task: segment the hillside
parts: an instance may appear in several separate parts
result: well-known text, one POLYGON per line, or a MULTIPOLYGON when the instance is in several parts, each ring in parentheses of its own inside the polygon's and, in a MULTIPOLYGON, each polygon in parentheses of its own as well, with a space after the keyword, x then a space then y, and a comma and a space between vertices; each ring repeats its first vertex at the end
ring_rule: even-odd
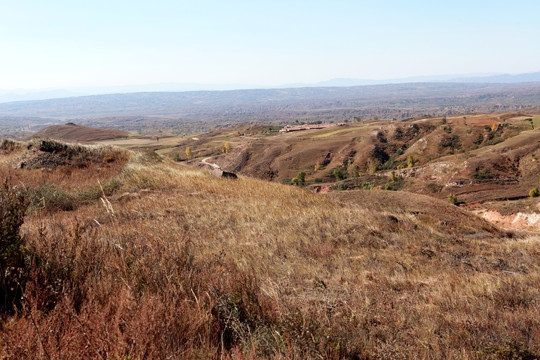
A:
MULTIPOLYGON (((16 199, 27 197, 30 205, 20 232, 25 253, 11 252, 12 265, 19 285, 5 296, 18 311, 3 303, 0 325, 0 354, 5 358, 239 358, 365 359, 388 358, 463 358, 480 359, 519 356, 532 359, 539 355, 540 319, 537 312, 540 276, 539 237, 503 231, 467 211, 426 196, 387 191, 343 192, 320 195, 298 188, 246 177, 235 180, 213 178, 208 171, 194 169, 150 153, 136 153, 107 146, 82 146, 35 140, 28 145, 5 140, 0 147, 0 174, 12 182, 0 190, 0 201, 16 209, 24 205, 16 199), (60 164, 47 161, 52 153, 66 160, 60 164), (36 166, 19 168, 31 158, 36 166), (31 261, 16 262, 23 255, 31 261), (11 297, 18 290, 24 297, 11 297)), ((10 229, 11 242, 18 227, 5 227, 18 221, 1 210, 2 229, 10 229)))
POLYGON ((35 133, 32 137, 39 138, 48 138, 66 141, 72 141, 87 142, 128 137, 129 133, 120 130, 95 128, 79 125, 72 123, 68 123, 64 125, 55 125, 49 126, 35 133))

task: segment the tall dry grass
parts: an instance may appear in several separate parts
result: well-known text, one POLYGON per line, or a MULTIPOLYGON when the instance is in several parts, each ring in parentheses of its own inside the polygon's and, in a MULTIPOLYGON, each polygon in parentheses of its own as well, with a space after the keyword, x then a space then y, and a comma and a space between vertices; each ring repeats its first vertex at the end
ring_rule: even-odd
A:
POLYGON ((34 255, 22 305, 15 315, 3 317, 0 332, 0 355, 4 358, 87 359, 206 358, 387 359, 424 358, 441 359, 536 358, 540 351, 539 287, 540 279, 540 237, 504 238, 480 230, 477 235, 438 230, 436 224, 410 212, 395 209, 371 210, 369 204, 345 205, 301 189, 245 178, 236 181, 212 178, 209 174, 138 155, 114 175, 121 185, 119 192, 137 194, 126 201, 116 201, 116 195, 82 205, 72 211, 40 212, 27 216, 22 232, 26 247, 34 255))

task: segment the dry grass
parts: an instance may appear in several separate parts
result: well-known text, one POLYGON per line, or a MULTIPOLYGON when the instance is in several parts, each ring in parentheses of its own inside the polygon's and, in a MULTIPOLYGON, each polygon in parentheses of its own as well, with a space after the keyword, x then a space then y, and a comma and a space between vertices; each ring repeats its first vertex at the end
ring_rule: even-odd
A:
MULTIPOLYGON (((121 190, 137 194, 130 201, 115 201, 117 196, 79 206, 74 211, 40 212, 27 216, 22 232, 26 246, 33 255, 23 305, 14 316, 4 316, 0 327, 0 357, 14 359, 47 358, 54 359, 231 358, 362 359, 449 358, 472 359, 517 357, 532 359, 539 356, 540 237, 505 238, 489 227, 460 232, 459 224, 469 224, 470 213, 455 213, 456 225, 434 222, 438 214, 426 218, 386 199, 386 209, 370 209, 370 203, 346 203, 295 188, 248 178, 224 180, 140 153, 113 174, 121 183, 121 190)), ((70 184, 70 190, 88 184, 80 178, 70 184)))

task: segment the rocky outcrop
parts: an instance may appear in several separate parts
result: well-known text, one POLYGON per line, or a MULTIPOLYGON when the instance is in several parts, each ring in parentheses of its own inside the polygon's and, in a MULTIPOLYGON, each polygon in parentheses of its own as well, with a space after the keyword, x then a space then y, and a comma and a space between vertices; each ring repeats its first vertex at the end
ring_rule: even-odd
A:
POLYGON ((227 172, 222 170, 218 168, 215 168, 211 173, 214 177, 221 178, 237 179, 238 178, 236 174, 232 172, 227 172))

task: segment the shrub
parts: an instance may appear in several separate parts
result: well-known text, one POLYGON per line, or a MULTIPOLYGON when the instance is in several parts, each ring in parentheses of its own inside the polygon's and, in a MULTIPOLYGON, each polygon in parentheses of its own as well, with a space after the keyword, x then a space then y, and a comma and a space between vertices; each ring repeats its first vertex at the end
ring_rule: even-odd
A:
POLYGON ((55 184, 48 183, 44 183, 36 187, 28 189, 27 192, 28 199, 30 203, 30 210, 34 211, 42 209, 51 211, 56 210, 70 211, 75 209, 75 201, 74 197, 66 192, 55 184))
POLYGON ((97 185, 89 187, 83 190, 76 193, 74 197, 75 197, 79 200, 84 201, 88 201, 97 200, 105 194, 106 196, 110 196, 117 192, 121 185, 120 181, 115 178, 111 178, 109 181, 101 185, 97 185))
POLYGON ((365 182, 361 184, 362 189, 365 190, 369 190, 373 189, 374 185, 374 184, 367 182, 365 182))
POLYGON ((449 194, 448 195, 448 200, 451 204, 456 205, 457 205, 458 202, 457 197, 455 194, 451 193, 449 194))
POLYGON ((336 181, 343 180, 345 178, 345 174, 340 170, 339 169, 335 169, 332 173, 332 174, 336 179, 336 181))
POLYGON ((346 190, 348 189, 348 185, 344 183, 339 183, 337 187, 338 190, 346 190))
POLYGON ((6 153, 10 153, 18 149, 22 148, 22 144, 16 141, 8 139, 3 139, 1 143, 0 144, 0 150, 6 152, 6 153))
POLYGON ((324 181, 320 178, 315 178, 314 181, 314 183, 321 183, 324 181))
POLYGON ((538 197, 539 195, 539 191, 537 187, 532 188, 529 192, 529 196, 532 198, 538 197))
POLYGON ((414 167, 415 163, 414 159, 412 155, 409 155, 408 157, 407 164, 408 168, 410 168, 414 167))
POLYGON ((11 312, 19 305, 22 294, 24 280, 26 276, 25 251, 19 232, 20 227, 23 223, 28 204, 24 192, 15 187, 11 187, 6 180, 0 189, 0 295, 0 313, 11 312))
POLYGON ((476 180, 481 181, 486 181, 493 180, 496 176, 496 175, 492 173, 490 169, 484 168, 478 168, 472 173, 472 177, 476 180))
POLYGON ((302 171, 298 173, 297 177, 299 181, 300 186, 305 184, 305 179, 306 173, 302 171))
POLYGON ((359 175, 359 166, 356 164, 350 164, 347 170, 348 171, 349 177, 358 177, 359 175))

